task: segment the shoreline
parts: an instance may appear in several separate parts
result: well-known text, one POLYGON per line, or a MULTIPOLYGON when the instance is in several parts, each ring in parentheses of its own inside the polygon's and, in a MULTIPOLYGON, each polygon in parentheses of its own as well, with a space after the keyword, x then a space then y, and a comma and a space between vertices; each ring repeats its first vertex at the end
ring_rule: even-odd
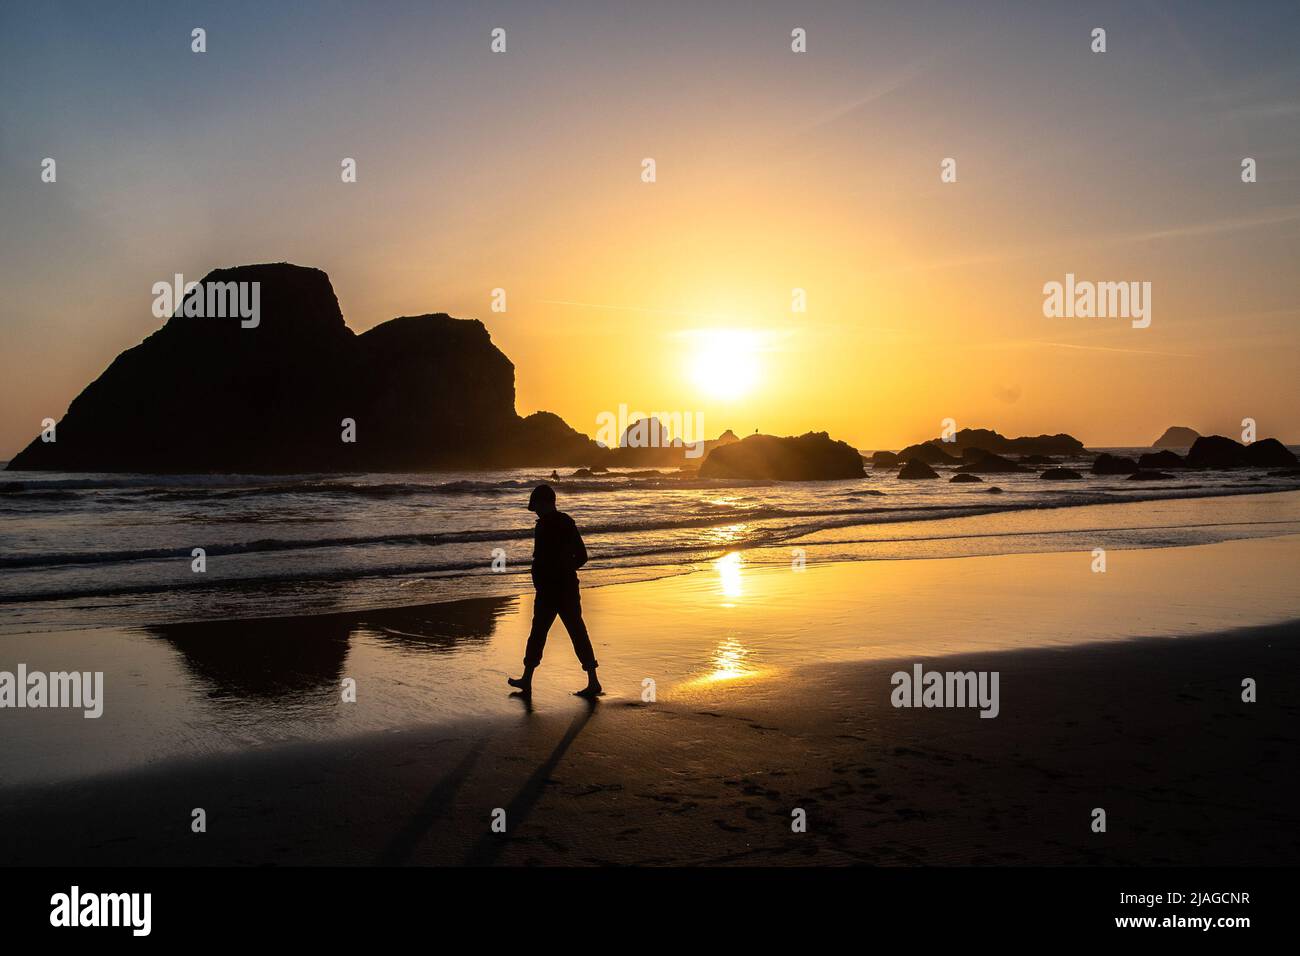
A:
MULTIPOLYGON (((1079 549, 1081 536, 1108 540, 1108 550, 1143 550, 1197 545, 1197 533, 1213 541, 1284 535, 1288 523, 1300 534, 1300 488, 1248 489, 1077 503, 1016 504, 955 514, 946 506, 934 506, 938 514, 917 517, 912 508, 903 517, 887 509, 871 519, 796 531, 777 540, 741 540, 716 544, 713 557, 700 557, 694 547, 683 551, 696 557, 676 563, 614 563, 586 568, 582 576, 584 591, 707 572, 720 555, 738 552, 757 567, 788 564, 791 547, 804 548, 810 566, 955 557, 1063 553, 1079 549), (1170 524, 1144 524, 1121 515, 1147 516, 1162 507, 1171 509, 1170 524), (1251 516, 1250 509, 1272 508, 1278 517, 1268 521, 1230 519, 1251 516), (1080 526, 1079 516, 1114 515, 1116 520, 1080 526), (1178 523, 1182 518, 1213 508, 1205 521, 1178 523), (1254 525, 1279 525, 1278 530, 1251 534, 1254 525), (1131 543, 1122 539, 1131 533, 1140 536, 1131 543), (1162 539, 1161 532, 1181 537, 1162 539)), ((174 584, 124 585, 88 593, 0 596, 0 641, 8 636, 96 628, 140 628, 217 620, 234 622, 299 617, 326 618, 342 614, 434 607, 465 599, 525 596, 532 592, 526 569, 497 575, 480 568, 477 573, 429 574, 422 571, 353 571, 303 577, 213 578, 200 589, 177 588, 174 584), (218 610, 231 607, 229 598, 252 586, 265 593, 279 589, 298 594, 307 609, 286 614, 267 607, 247 616, 214 617, 189 607, 190 616, 162 615, 142 620, 112 619, 95 625, 83 622, 82 602, 97 602, 119 618, 133 597, 172 596, 212 602, 218 610), (462 589, 423 600, 402 600, 405 591, 448 586, 462 589), (53 618, 37 621, 45 607, 53 618)), ((222 551, 212 550, 210 574, 216 575, 222 551)))
MULTIPOLYGON (((782 685, 812 664, 930 658, 1215 633, 1247 625, 1282 624, 1297 617, 1293 569, 1300 564, 1300 533, 1191 546, 1111 551, 1105 573, 1096 573, 1096 556, 1087 550, 969 557, 961 560, 857 561, 796 567, 748 566, 739 555, 715 563, 711 571, 585 590, 582 603, 610 700, 637 700, 648 678, 664 697, 725 691, 727 685, 782 685)), ((533 609, 530 595, 339 613, 10 635, 0 641, 0 671, 104 673, 104 715, 91 721, 65 710, 2 710, 7 745, 0 757, 0 777, 13 785, 77 780, 116 769, 141 767, 182 754, 220 754, 397 732, 413 726, 517 715, 518 705, 502 694, 506 676, 518 673, 533 609)), ((556 625, 535 681, 539 697, 567 697, 580 674, 562 626, 556 625)))
POLYGON ((474 720, 205 758, 186 757, 66 784, 0 788, 0 824, 12 837, 7 861, 14 865, 505 864, 600 865, 848 864, 1289 865, 1300 861, 1300 811, 1290 797, 1298 780, 1296 716, 1300 716, 1300 621, 1213 634, 921 658, 811 664, 778 681, 743 681, 664 694, 653 704, 614 697, 589 706, 547 690, 513 718, 474 720), (998 669, 1002 703, 997 719, 981 719, 973 709, 896 709, 889 703, 891 672, 919 662, 941 670, 998 669), (1242 676, 1259 680, 1258 703, 1239 701, 1242 676), (1107 833, 1090 832, 1090 812, 1099 805, 1108 811, 1107 833), (207 833, 189 832, 193 807, 207 811, 207 833), (489 820, 497 807, 506 811, 507 833, 492 833, 489 820), (807 813, 807 833, 790 831, 792 809, 807 813))

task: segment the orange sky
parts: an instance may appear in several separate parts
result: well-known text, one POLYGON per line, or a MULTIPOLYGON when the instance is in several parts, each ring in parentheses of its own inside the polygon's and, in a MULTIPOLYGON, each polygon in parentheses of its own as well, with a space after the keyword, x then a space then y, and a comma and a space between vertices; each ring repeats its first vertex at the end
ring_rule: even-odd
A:
POLYGON ((113 359, 159 325, 150 313, 152 282, 242 263, 287 260, 329 272, 349 324, 359 332, 392 316, 438 311, 483 319, 516 368, 519 412, 549 409, 592 436, 603 410, 703 412, 708 434, 824 430, 869 451, 936 436, 943 420, 1015 434, 1066 431, 1093 445, 1149 443, 1173 423, 1235 436, 1250 416, 1261 435, 1298 443, 1300 255, 1300 82, 1293 58, 1294 16, 1241 21, 1211 6, 1189 5, 1181 16, 1115 9, 1106 18, 1113 46, 1105 55, 1088 50, 1089 20, 1060 11, 897 10, 864 18, 842 5, 809 8, 809 53, 789 52, 790 13, 779 5, 661 18, 635 7, 543 18, 524 10, 433 22, 414 4, 355 23, 346 12, 215 15, 210 29, 223 39, 204 60, 159 45, 185 18, 136 32, 84 17, 49 22, 5 12, 1 161, 4 208, 0 458, 13 454, 113 359), (1065 278, 1152 283, 1152 325, 1136 330, 1126 319, 1044 318, 1042 285, 1065 278), (744 395, 716 395, 697 374, 717 342, 741 342, 754 383, 744 395), (503 16, 512 38, 507 55, 487 53, 487 31, 503 16), (40 183, 39 160, 59 156, 59 182, 40 183), (358 183, 339 182, 340 157, 357 158, 358 183), (1240 182, 1241 157, 1258 157, 1259 182, 1240 182), (942 158, 957 159, 957 182, 940 182, 942 158), (495 287, 507 289, 507 313, 489 311, 495 287), (806 289, 807 313, 791 312, 791 289, 806 289), (640 181, 642 158, 657 160, 657 182, 640 181))

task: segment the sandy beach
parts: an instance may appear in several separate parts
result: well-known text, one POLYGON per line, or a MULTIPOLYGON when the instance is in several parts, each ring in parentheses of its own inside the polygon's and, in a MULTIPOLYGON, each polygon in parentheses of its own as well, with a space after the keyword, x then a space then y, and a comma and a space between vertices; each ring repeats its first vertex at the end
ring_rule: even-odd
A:
MULTIPOLYGON (((592 706, 568 696, 580 678, 562 629, 554 630, 532 703, 508 696, 503 677, 515 669, 530 601, 403 609, 324 619, 196 625, 163 635, 99 634, 106 649, 149 648, 198 666, 210 707, 193 712, 239 738, 226 750, 197 735, 189 756, 129 753, 128 766, 79 774, 45 753, 50 779, 13 783, 0 790, 0 823, 14 864, 1036 864, 1295 864, 1300 858, 1300 812, 1295 809, 1300 672, 1292 583, 1300 537, 1287 536, 1186 547, 1112 552, 1106 574, 1091 573, 1089 553, 843 563, 791 571, 730 569, 589 590, 585 604, 599 654, 608 660, 607 696, 592 706), (920 663, 926 670, 998 672, 1000 701, 994 720, 971 708, 901 708, 891 705, 892 675, 920 663), (447 698, 425 700, 430 719, 419 720, 420 675, 445 663, 459 677, 462 697, 491 697, 465 717, 448 717, 447 698), (292 632, 345 645, 292 671, 275 668, 266 642, 292 632), (478 649, 457 667, 446 646, 449 628, 478 649), (336 704, 339 677, 359 680, 358 703, 336 704), (332 725, 316 737, 294 731, 294 720, 332 725), (207 832, 190 832, 192 809, 206 811, 207 832), (1258 701, 1242 702, 1242 679, 1258 682, 1258 701), (1107 832, 1091 831, 1093 809, 1106 810, 1107 832), (389 674, 380 647, 396 655, 400 676, 389 674), (643 680, 653 674, 657 699, 642 700, 643 680), (806 811, 806 832, 792 832, 793 812, 806 811), (384 695, 399 678, 407 682, 407 697, 384 695), (496 810, 504 810, 505 833, 490 827, 496 810)), ((186 705, 162 686, 152 703, 119 694, 100 721, 76 721, 76 733, 101 734, 105 751, 139 724, 164 734, 186 705)), ((65 648, 91 639, 64 634, 65 648)), ((197 734, 180 721, 172 735, 197 734)), ((6 665, 18 646, 6 640, 6 665)))
POLYGON ((705 702, 602 702, 574 713, 522 713, 516 721, 486 721, 208 760, 185 760, 70 786, 5 790, 0 810, 10 863, 35 865, 496 864, 940 864, 1282 865, 1300 860, 1300 813, 1292 797, 1297 776, 1300 645, 1295 624, 1210 636, 932 660, 928 664, 955 669, 995 666, 1002 672, 1003 708, 997 720, 981 720, 973 711, 892 709, 887 700, 891 662, 813 666, 787 681, 721 687, 705 702), (1239 700, 1238 677, 1263 674, 1261 702, 1248 706, 1239 700), (1090 832, 1090 812, 1099 805, 1108 812, 1108 833, 1090 832), (207 809, 208 832, 190 833, 190 809, 207 809), (791 833, 792 809, 807 810, 807 833, 791 833), (494 808, 506 810, 507 834, 489 829, 494 808))

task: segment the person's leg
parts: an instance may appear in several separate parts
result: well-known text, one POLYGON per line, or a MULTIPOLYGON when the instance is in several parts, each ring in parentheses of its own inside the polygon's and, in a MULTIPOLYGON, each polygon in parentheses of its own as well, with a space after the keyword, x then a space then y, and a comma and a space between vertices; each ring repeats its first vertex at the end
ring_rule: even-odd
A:
POLYGON ((531 682, 534 670, 540 665, 548 633, 558 612, 558 604, 554 595, 538 590, 535 594, 534 610, 531 629, 526 646, 524 661, 524 675, 520 678, 508 678, 508 684, 526 692, 531 690, 531 682))
POLYGON ((597 676, 598 665, 586 626, 582 616, 579 590, 575 584, 571 591, 566 591, 558 605, 558 613, 570 637, 575 653, 588 676, 588 685, 576 693, 581 696, 597 696, 603 691, 597 676))

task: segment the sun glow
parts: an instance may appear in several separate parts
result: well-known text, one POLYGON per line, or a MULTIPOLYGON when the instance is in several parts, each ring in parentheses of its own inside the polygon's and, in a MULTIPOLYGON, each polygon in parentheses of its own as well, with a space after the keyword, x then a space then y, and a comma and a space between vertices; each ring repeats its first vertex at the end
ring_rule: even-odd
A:
POLYGON ((724 399, 735 399, 749 394, 757 383, 759 375, 759 347, 758 336, 746 330, 711 329, 697 331, 691 334, 690 376, 695 385, 708 396, 724 399))

